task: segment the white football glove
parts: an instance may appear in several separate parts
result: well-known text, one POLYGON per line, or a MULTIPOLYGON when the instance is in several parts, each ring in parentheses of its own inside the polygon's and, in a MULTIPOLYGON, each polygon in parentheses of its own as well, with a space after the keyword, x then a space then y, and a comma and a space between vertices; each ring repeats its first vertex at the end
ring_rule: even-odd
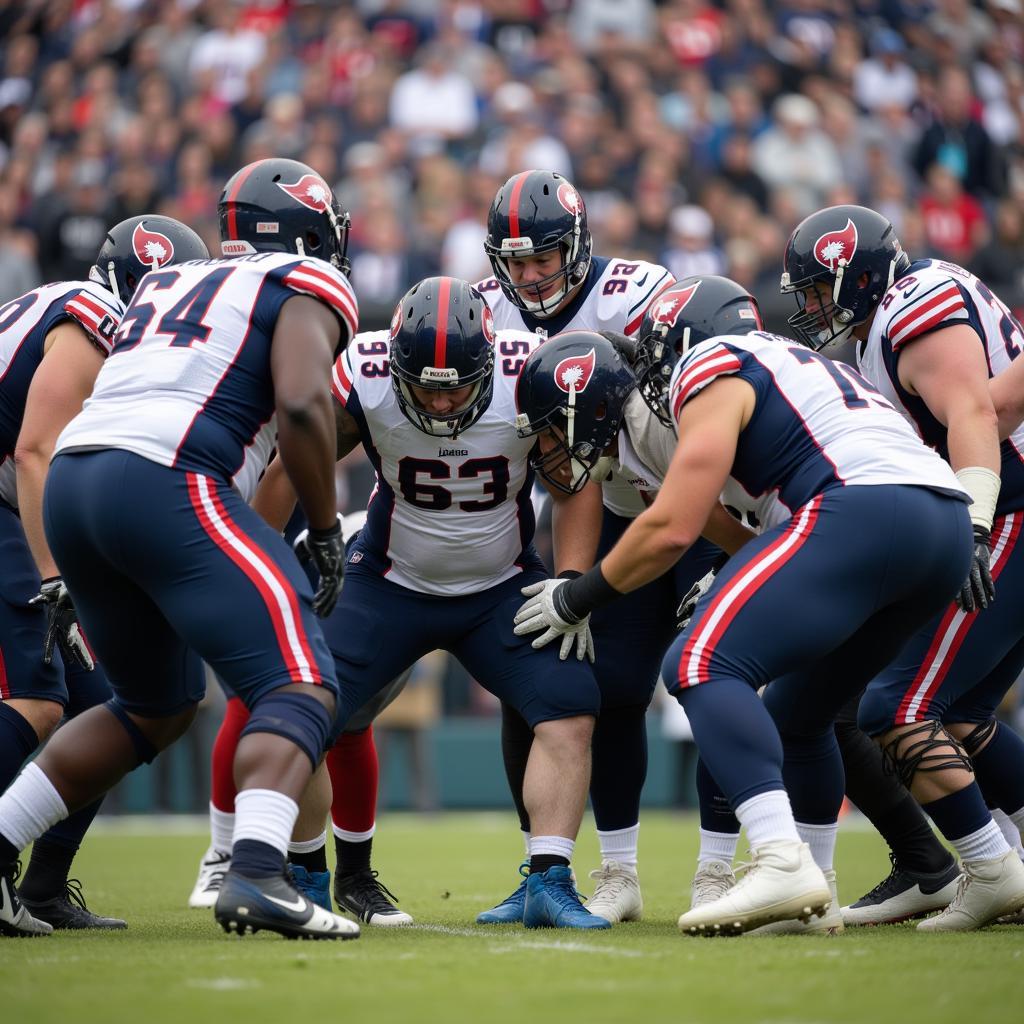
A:
POLYGON ((552 599, 553 592, 567 581, 563 579, 547 579, 521 589, 521 594, 529 599, 521 606, 514 619, 514 632, 518 637, 545 630, 532 644, 533 649, 539 649, 561 636, 560 660, 566 661, 575 643, 577 660, 582 661, 586 656, 592 664, 595 660, 595 650, 589 624, 589 614, 578 622, 567 622, 556 612, 552 599))
POLYGON ((688 624, 693 615, 699 601, 711 587, 715 581, 717 570, 713 569, 695 583, 691 587, 681 600, 676 612, 676 631, 682 631, 688 624))

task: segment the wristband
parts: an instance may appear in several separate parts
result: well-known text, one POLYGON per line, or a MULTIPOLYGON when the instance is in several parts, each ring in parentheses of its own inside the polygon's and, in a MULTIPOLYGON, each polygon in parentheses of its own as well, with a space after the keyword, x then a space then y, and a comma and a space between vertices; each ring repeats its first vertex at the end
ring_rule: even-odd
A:
POLYGON ((1000 475, 984 467, 973 466, 964 468, 956 472, 957 479, 971 497, 969 513, 972 524, 989 532, 992 526, 1001 485, 1000 475))
POLYGON ((581 621, 594 610, 614 601, 622 594, 607 582, 598 564, 576 579, 570 580, 553 592, 552 601, 559 616, 566 621, 574 624, 581 621))

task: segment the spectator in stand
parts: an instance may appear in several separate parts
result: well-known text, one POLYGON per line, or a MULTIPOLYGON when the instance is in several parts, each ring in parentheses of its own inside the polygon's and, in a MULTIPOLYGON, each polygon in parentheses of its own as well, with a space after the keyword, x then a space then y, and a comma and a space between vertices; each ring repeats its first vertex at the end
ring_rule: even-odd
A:
POLYGON ((871 57, 860 64, 854 72, 853 84, 854 98, 861 107, 870 112, 884 106, 894 105, 908 110, 918 97, 918 83, 916 74, 906 59, 906 45, 899 33, 888 27, 881 27, 872 34, 870 41, 871 57))
POLYGON ((984 211, 977 199, 965 192, 958 177, 944 163, 934 163, 927 173, 927 189, 919 202, 929 250, 954 263, 966 264, 987 239, 988 230, 984 211))
POLYGON ((1024 208, 1019 201, 1007 199, 1000 202, 996 208, 991 239, 981 247, 970 262, 969 269, 988 284, 1004 301, 1016 311, 1019 319, 1024 313, 1024 208))
POLYGON ((713 225, 711 217, 701 206, 686 205, 674 209, 669 218, 670 236, 668 246, 663 252, 659 261, 677 280, 696 275, 722 274, 725 270, 725 261, 723 253, 715 244, 713 234, 713 225))
POLYGON ((454 55, 446 48, 433 44, 425 48, 417 68, 400 76, 395 83, 390 100, 390 120, 392 125, 415 139, 464 139, 476 129, 478 119, 474 90, 468 78, 450 69, 454 55))

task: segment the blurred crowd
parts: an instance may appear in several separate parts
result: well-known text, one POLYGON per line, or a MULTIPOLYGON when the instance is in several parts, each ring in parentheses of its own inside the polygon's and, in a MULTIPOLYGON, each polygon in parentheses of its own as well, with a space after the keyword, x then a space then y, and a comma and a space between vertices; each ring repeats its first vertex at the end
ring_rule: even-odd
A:
POLYGON ((223 181, 245 162, 272 154, 299 158, 320 171, 352 213, 352 275, 367 327, 384 323, 401 292, 424 275, 441 272, 476 280, 490 273, 482 248, 486 210, 499 183, 528 166, 558 169, 576 182, 586 199, 597 252, 657 259, 677 275, 721 271, 749 285, 781 327, 777 281, 784 238, 801 217, 823 203, 860 202, 883 211, 895 224, 907 251, 949 258, 975 269, 1014 307, 1024 307, 1024 17, 1019 0, 247 0, 0 0, 0 303, 45 280, 83 276, 109 223, 153 209, 189 222, 216 247, 216 203, 223 181))

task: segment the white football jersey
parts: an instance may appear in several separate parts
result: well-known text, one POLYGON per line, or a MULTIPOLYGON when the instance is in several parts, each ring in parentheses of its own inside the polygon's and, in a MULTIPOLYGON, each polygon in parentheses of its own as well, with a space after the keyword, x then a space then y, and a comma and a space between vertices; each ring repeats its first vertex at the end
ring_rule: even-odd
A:
POLYGON ((357 300, 344 276, 327 262, 280 253, 262 253, 234 258, 191 262, 149 273, 142 279, 115 335, 113 351, 100 372, 91 398, 59 437, 56 451, 103 448, 124 449, 166 466, 207 474, 232 483, 248 501, 273 451, 276 440, 275 404, 269 352, 278 315, 283 303, 296 294, 310 295, 325 303, 342 321, 342 345, 357 332, 357 300))
MULTIPOLYGON (((493 310, 496 329, 524 330, 546 337, 572 330, 613 331, 633 336, 639 328, 645 312, 654 298, 675 281, 670 272, 658 264, 615 258, 593 257, 587 277, 567 308, 553 318, 535 318, 508 300, 495 276, 475 284, 493 310)), ((637 491, 614 473, 602 486, 605 505, 612 513, 632 519, 643 510, 644 505, 637 491)))
MULTIPOLYGON (((912 423, 924 441, 948 459, 946 427, 932 415, 922 399, 906 391, 900 384, 897 369, 900 354, 908 344, 927 333, 949 325, 964 324, 972 328, 984 345, 991 378, 1000 374, 1024 349, 1024 330, 1008 308, 983 282, 962 267, 936 259, 913 262, 908 272, 888 290, 871 325, 868 338, 856 345, 859 371, 912 423)), ((1024 424, 1001 444, 1001 488, 996 511, 1001 514, 1024 508, 1024 424)))
POLYGON ((382 331, 359 334, 334 365, 333 395, 359 425, 364 446, 376 472, 377 482, 369 504, 367 520, 349 560, 368 564, 397 584, 419 592, 447 596, 480 592, 521 573, 521 558, 534 538, 534 515, 530 497, 533 475, 527 461, 536 439, 516 435, 515 385, 524 359, 541 344, 541 336, 506 330, 497 333, 492 401, 480 419, 455 439, 429 436, 409 421, 399 407, 388 368, 389 333, 382 331))
POLYGON ((44 356, 45 340, 51 331, 65 321, 74 321, 83 328, 94 345, 106 356, 111 350, 113 336, 124 311, 121 301, 101 285, 88 281, 67 281, 44 285, 0 306, 0 497, 13 507, 17 507, 13 453, 22 424, 28 391, 34 375, 44 356))
POLYGON ((832 361, 790 340, 763 332, 712 338, 694 347, 677 365, 670 386, 670 406, 676 423, 685 404, 721 375, 735 375, 753 386, 757 400, 752 419, 740 435, 731 477, 750 496, 757 499, 771 491, 791 514, 820 493, 839 486, 906 484, 926 487, 970 501, 947 463, 922 443, 910 426, 874 388, 847 365, 832 361))

